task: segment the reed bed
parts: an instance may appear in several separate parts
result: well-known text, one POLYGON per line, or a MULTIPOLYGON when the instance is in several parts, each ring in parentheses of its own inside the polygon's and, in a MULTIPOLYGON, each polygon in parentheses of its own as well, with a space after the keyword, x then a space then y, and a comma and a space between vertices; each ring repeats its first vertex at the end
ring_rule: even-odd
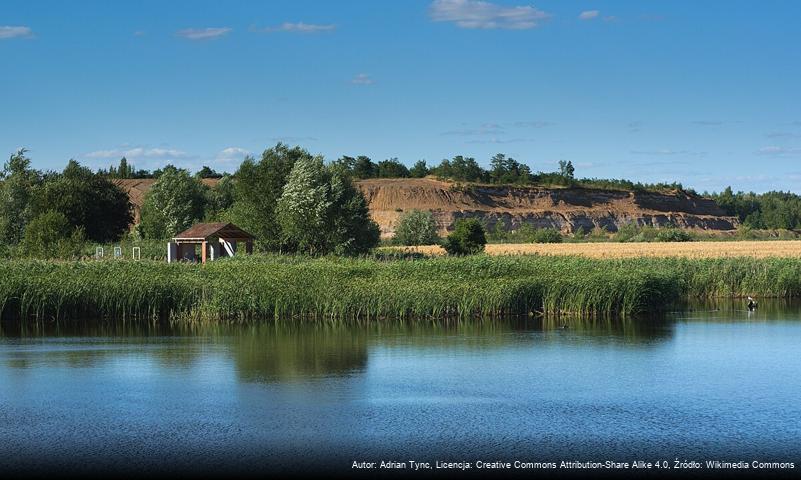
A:
MULTIPOLYGON (((577 255, 590 258, 607 259, 651 257, 678 257, 703 259, 710 258, 736 258, 741 257, 764 258, 782 257, 801 258, 801 240, 769 240, 771 241, 691 242, 640 242, 622 243, 610 242, 560 243, 490 244, 486 245, 486 253, 493 255, 577 255)), ((433 255, 444 255, 444 250, 435 244, 430 246, 402 247, 387 247, 395 250, 433 255)))
POLYGON ((670 308, 675 301, 687 298, 737 297, 746 295, 780 297, 801 297, 801 259, 788 258, 759 260, 752 258, 690 259, 682 258, 592 259, 575 256, 482 256, 392 260, 329 258, 314 259, 288 256, 256 256, 222 260, 205 265, 193 264, 170 264, 154 261, 77 261, 73 262, 22 260, 0 262, 0 307, 4 319, 36 319, 40 321, 104 317, 116 320, 195 322, 308 319, 323 322, 368 322, 387 319, 412 319, 416 320, 542 314, 549 315, 566 314, 588 317, 628 316, 670 308))

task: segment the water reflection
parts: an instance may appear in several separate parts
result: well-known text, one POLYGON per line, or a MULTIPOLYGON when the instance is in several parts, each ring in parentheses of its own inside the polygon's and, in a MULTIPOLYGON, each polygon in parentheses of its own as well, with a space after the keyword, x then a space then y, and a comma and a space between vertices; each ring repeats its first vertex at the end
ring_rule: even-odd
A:
POLYGON ((0 338, 5 351, 1 359, 8 368, 24 369, 45 365, 79 369, 97 366, 121 356, 146 361, 157 367, 176 369, 191 369, 210 356, 229 359, 240 380, 256 382, 348 375, 366 370, 372 350, 392 348, 469 352, 477 353, 507 348, 536 348, 548 345, 615 345, 650 348, 669 341, 674 337, 677 322, 758 322, 798 319, 801 306, 798 301, 762 299, 758 310, 750 313, 741 300, 723 300, 688 303, 680 310, 659 316, 621 319, 595 319, 520 317, 498 320, 475 320, 440 322, 390 322, 356 326, 319 324, 257 323, 246 325, 161 325, 87 320, 79 323, 57 324, 0 324, 0 338))
POLYGON ((391 348, 469 352, 477 353, 507 348, 536 348, 543 345, 580 342, 594 344, 619 343, 626 345, 654 345, 669 339, 673 331, 671 324, 663 317, 622 320, 518 318, 502 320, 470 320, 458 322, 404 323, 387 323, 357 326, 301 324, 281 324, 165 326, 85 321, 76 325, 6 325, 0 331, 6 349, 1 361, 9 368, 22 369, 44 366, 81 369, 95 367, 122 357, 166 369, 192 369, 209 357, 229 358, 240 380, 260 382, 347 375, 365 371, 371 350, 391 348))
POLYGON ((490 321, 387 323, 354 326, 276 323, 171 327, 85 321, 81 326, 47 325, 3 328, 0 338, 0 457, 0 471, 43 468, 42 451, 51 470, 87 465, 122 465, 159 471, 166 465, 202 471, 260 470, 305 459, 310 465, 347 467, 354 458, 407 458, 464 460, 465 451, 481 458, 551 458, 607 455, 614 458, 664 455, 779 456, 798 455, 801 383, 797 347, 801 334, 800 309, 791 304, 762 300, 758 311, 749 316, 736 301, 699 304, 655 318, 633 318, 624 320, 520 318, 490 321))
POLYGON ((251 326, 237 331, 234 335, 226 338, 226 344, 234 360, 237 372, 242 380, 249 381, 269 381, 308 377, 332 376, 340 376, 363 370, 367 366, 368 350, 368 337, 365 331, 321 327, 304 329, 300 328, 291 329, 276 327, 272 325, 251 326))

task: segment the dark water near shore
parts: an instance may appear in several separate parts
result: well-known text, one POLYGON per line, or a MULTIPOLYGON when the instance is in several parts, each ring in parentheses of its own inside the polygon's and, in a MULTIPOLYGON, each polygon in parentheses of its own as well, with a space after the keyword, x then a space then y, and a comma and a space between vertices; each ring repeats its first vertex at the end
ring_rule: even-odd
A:
POLYGON ((745 312, 740 302, 691 306, 691 310, 649 320, 580 322, 572 320, 565 331, 557 323, 534 319, 439 325, 426 324, 355 327, 271 325, 182 329, 135 327, 4 327, 0 339, 0 473, 50 471, 95 473, 109 470, 139 472, 172 470, 200 473, 238 471, 254 473, 277 470, 349 470, 352 461, 598 460, 663 460, 791 461, 801 468, 801 306, 763 301, 758 313, 745 312))

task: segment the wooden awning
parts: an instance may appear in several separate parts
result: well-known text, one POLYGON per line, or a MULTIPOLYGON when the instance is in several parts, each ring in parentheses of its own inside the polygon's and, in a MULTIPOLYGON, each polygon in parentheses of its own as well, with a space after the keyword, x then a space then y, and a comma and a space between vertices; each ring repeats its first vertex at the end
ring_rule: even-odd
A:
POLYGON ((197 243, 217 239, 223 239, 229 241, 254 241, 254 236, 231 223, 198 223, 174 237, 173 241, 177 243, 197 243))

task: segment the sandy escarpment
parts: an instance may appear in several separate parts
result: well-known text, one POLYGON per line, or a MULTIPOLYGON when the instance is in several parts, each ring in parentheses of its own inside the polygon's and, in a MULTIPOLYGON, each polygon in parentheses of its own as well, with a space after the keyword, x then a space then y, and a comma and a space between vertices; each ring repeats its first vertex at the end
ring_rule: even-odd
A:
POLYGON ((415 209, 431 211, 437 220, 441 234, 447 233, 459 218, 480 218, 491 229, 500 221, 506 229, 513 230, 527 223, 538 228, 549 227, 569 233, 581 228, 588 232, 597 226, 615 232, 620 226, 631 223, 643 226, 673 226, 709 230, 732 230, 738 226, 737 218, 726 216, 714 201, 682 192, 667 193, 641 192, 577 188, 550 188, 473 185, 461 187, 451 183, 432 179, 373 179, 357 182, 369 204, 371 215, 379 224, 384 237, 393 236, 396 223, 404 211, 415 209))

